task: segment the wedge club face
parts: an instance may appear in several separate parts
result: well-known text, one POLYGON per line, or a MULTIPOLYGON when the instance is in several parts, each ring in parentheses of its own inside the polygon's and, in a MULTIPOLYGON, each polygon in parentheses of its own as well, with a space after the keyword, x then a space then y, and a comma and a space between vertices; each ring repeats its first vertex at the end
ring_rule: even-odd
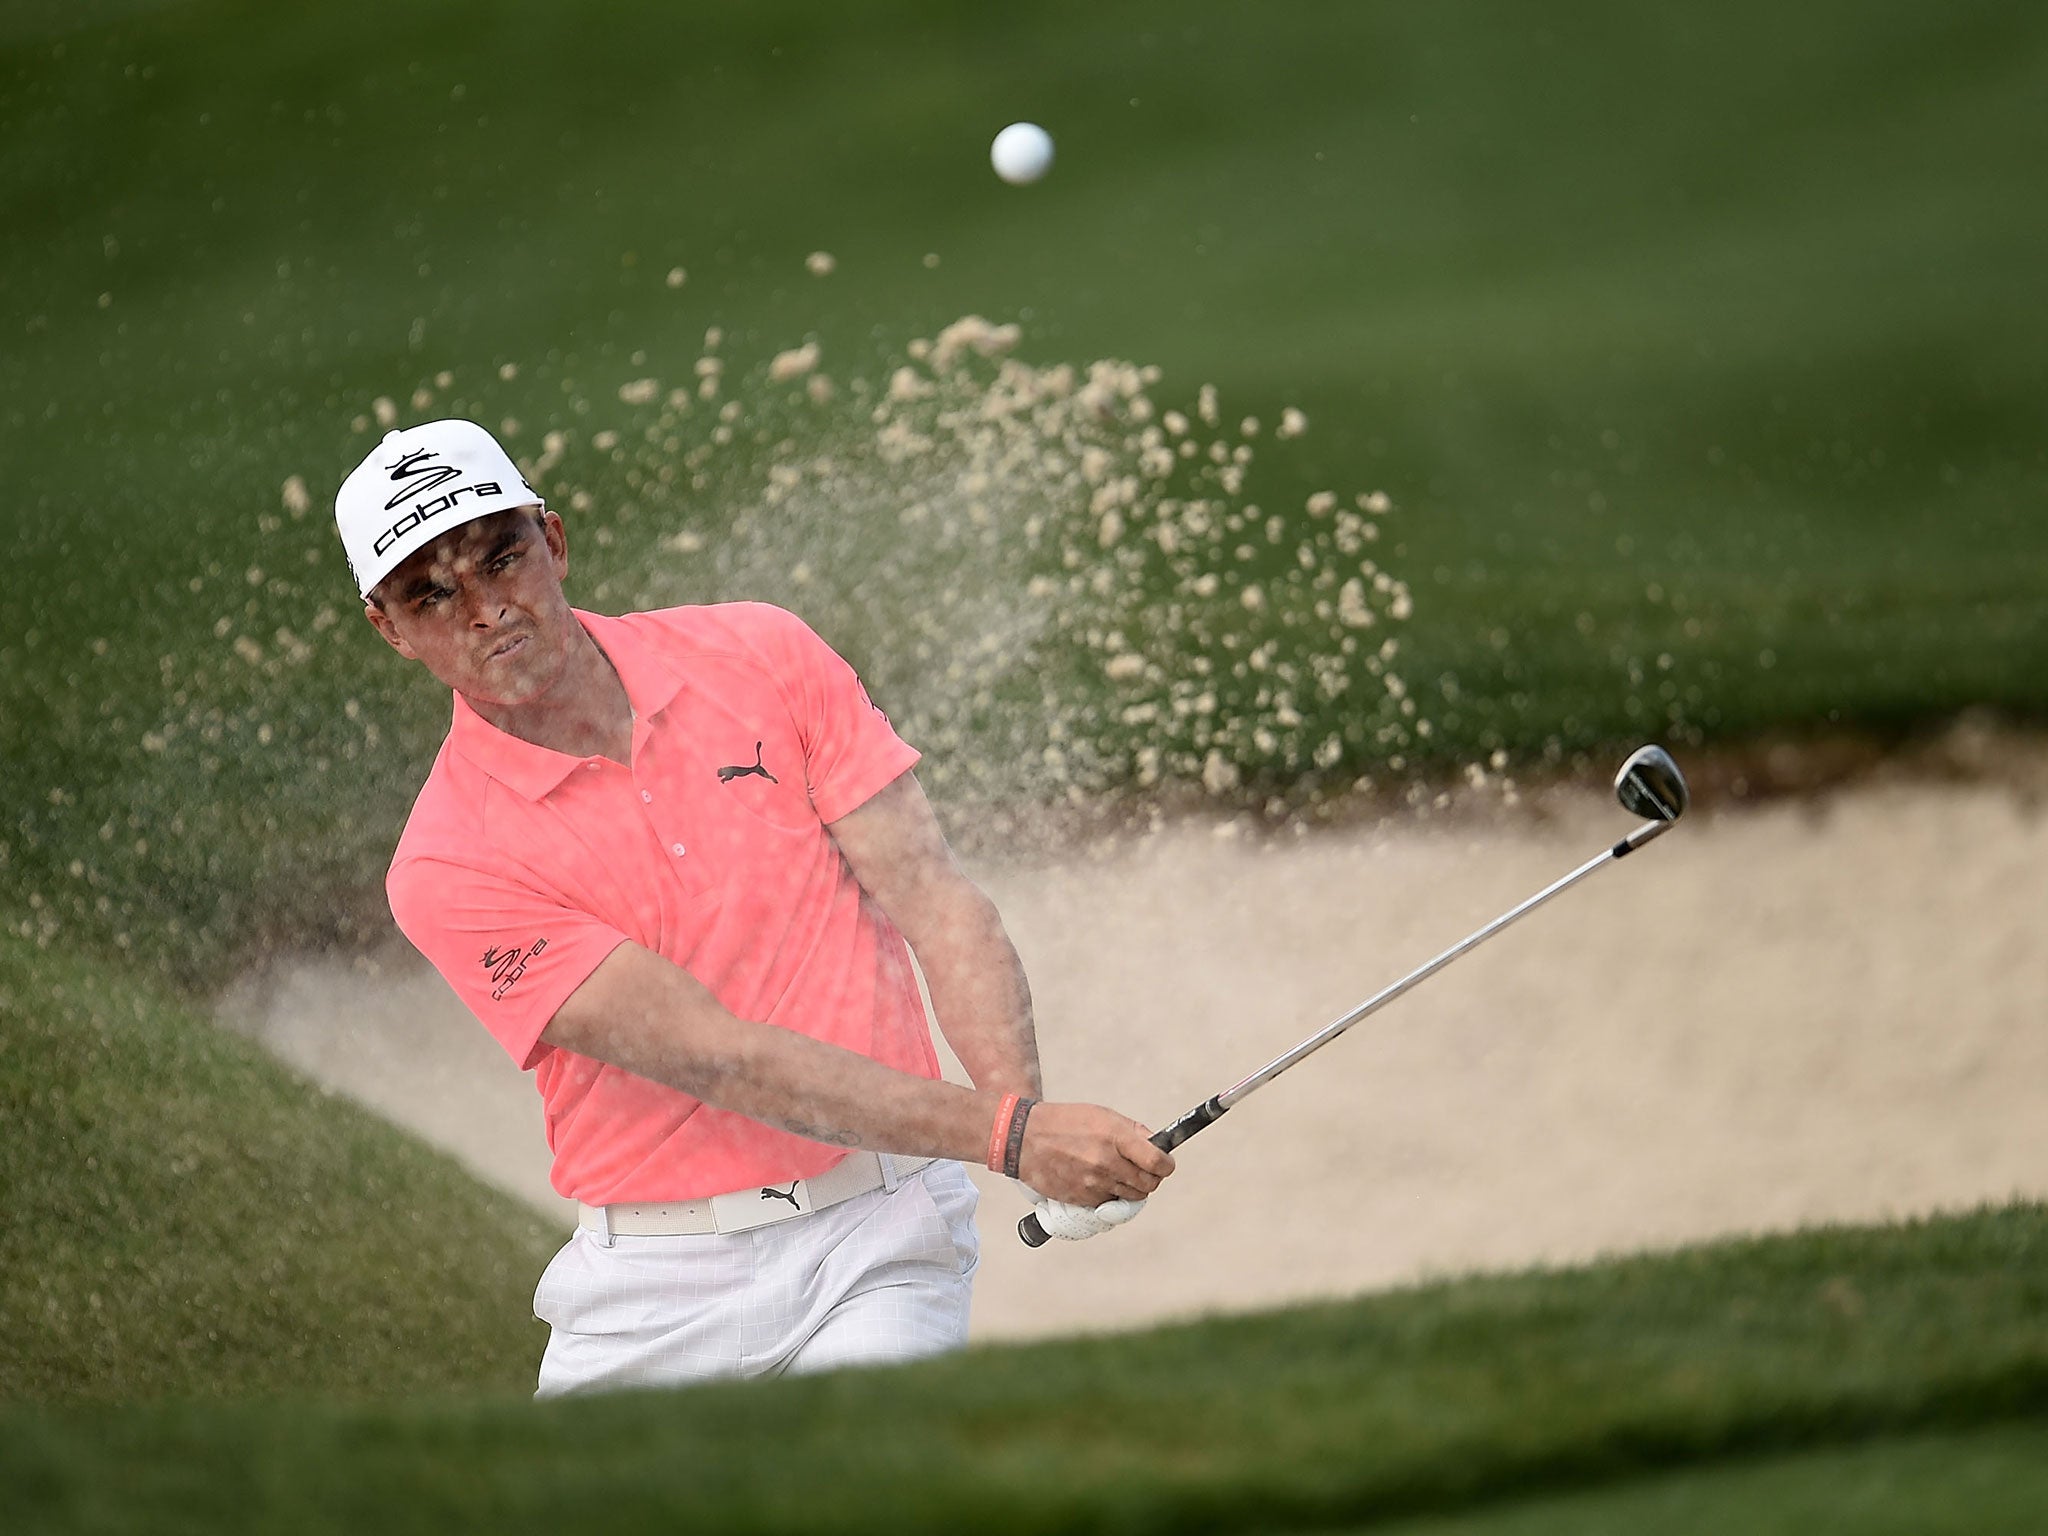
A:
POLYGON ((1661 746, 1647 745, 1633 753, 1618 772, 1614 787, 1620 804, 1631 813, 1647 821, 1677 821, 1689 807, 1689 795, 1683 775, 1670 755, 1661 746))

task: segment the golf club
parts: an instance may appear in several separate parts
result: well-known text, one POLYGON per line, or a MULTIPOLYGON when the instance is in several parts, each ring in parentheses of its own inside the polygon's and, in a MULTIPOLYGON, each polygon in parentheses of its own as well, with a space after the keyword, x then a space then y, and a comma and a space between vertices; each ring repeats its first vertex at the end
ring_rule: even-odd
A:
MULTIPOLYGON (((1244 1098, 1454 960, 1600 868, 1627 855, 1669 830, 1689 807, 1689 794, 1682 773, 1662 746, 1646 745, 1631 754, 1616 775, 1615 790, 1620 804, 1647 824, 1391 985, 1231 1087, 1199 1105, 1149 1139, 1162 1150, 1172 1150, 1214 1122, 1244 1098)), ((1034 1212, 1021 1219, 1018 1232, 1027 1246, 1038 1247, 1050 1239, 1034 1212)))

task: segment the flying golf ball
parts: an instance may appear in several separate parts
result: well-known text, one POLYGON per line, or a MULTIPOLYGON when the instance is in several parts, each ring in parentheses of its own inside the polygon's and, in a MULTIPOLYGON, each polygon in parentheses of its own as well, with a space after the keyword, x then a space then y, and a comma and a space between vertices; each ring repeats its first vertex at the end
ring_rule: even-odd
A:
POLYGON ((1020 122, 1007 126, 996 135, 991 147, 991 161, 996 174, 1006 182, 1019 185, 1036 182, 1050 169, 1054 155, 1053 139, 1044 129, 1034 123, 1020 122))

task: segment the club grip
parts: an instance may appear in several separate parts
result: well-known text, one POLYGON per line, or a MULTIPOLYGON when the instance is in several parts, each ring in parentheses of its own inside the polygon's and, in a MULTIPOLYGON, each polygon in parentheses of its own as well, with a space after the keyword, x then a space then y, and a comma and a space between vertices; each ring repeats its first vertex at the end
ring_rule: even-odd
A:
MULTIPOLYGON (((1222 1117, 1228 1111, 1218 1096, 1206 1101, 1151 1137, 1152 1145, 1163 1151, 1170 1151, 1222 1117)), ((1018 1224, 1019 1236, 1026 1246, 1034 1248, 1044 1245, 1051 1237, 1033 1211, 1025 1215, 1018 1224)))
POLYGON ((1151 1137, 1152 1144, 1163 1151, 1171 1151, 1220 1118, 1227 1112, 1227 1107, 1221 1103, 1220 1096, 1209 1099, 1151 1137))

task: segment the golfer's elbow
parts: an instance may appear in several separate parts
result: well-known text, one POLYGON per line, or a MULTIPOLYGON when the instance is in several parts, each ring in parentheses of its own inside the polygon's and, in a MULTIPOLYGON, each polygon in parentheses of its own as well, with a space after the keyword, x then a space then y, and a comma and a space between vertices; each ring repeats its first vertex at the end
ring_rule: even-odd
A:
POLYGON ((751 1076, 750 1032, 684 969, 636 945, 622 944, 563 1002, 540 1036, 543 1043, 586 1056, 712 1102, 720 1102, 733 1084, 751 1076))
POLYGON ((1000 915, 992 900, 970 879, 956 870, 942 877, 932 877, 921 883, 910 898, 889 909, 889 915, 914 950, 921 956, 959 947, 963 943, 979 943, 1004 932, 1000 915))

